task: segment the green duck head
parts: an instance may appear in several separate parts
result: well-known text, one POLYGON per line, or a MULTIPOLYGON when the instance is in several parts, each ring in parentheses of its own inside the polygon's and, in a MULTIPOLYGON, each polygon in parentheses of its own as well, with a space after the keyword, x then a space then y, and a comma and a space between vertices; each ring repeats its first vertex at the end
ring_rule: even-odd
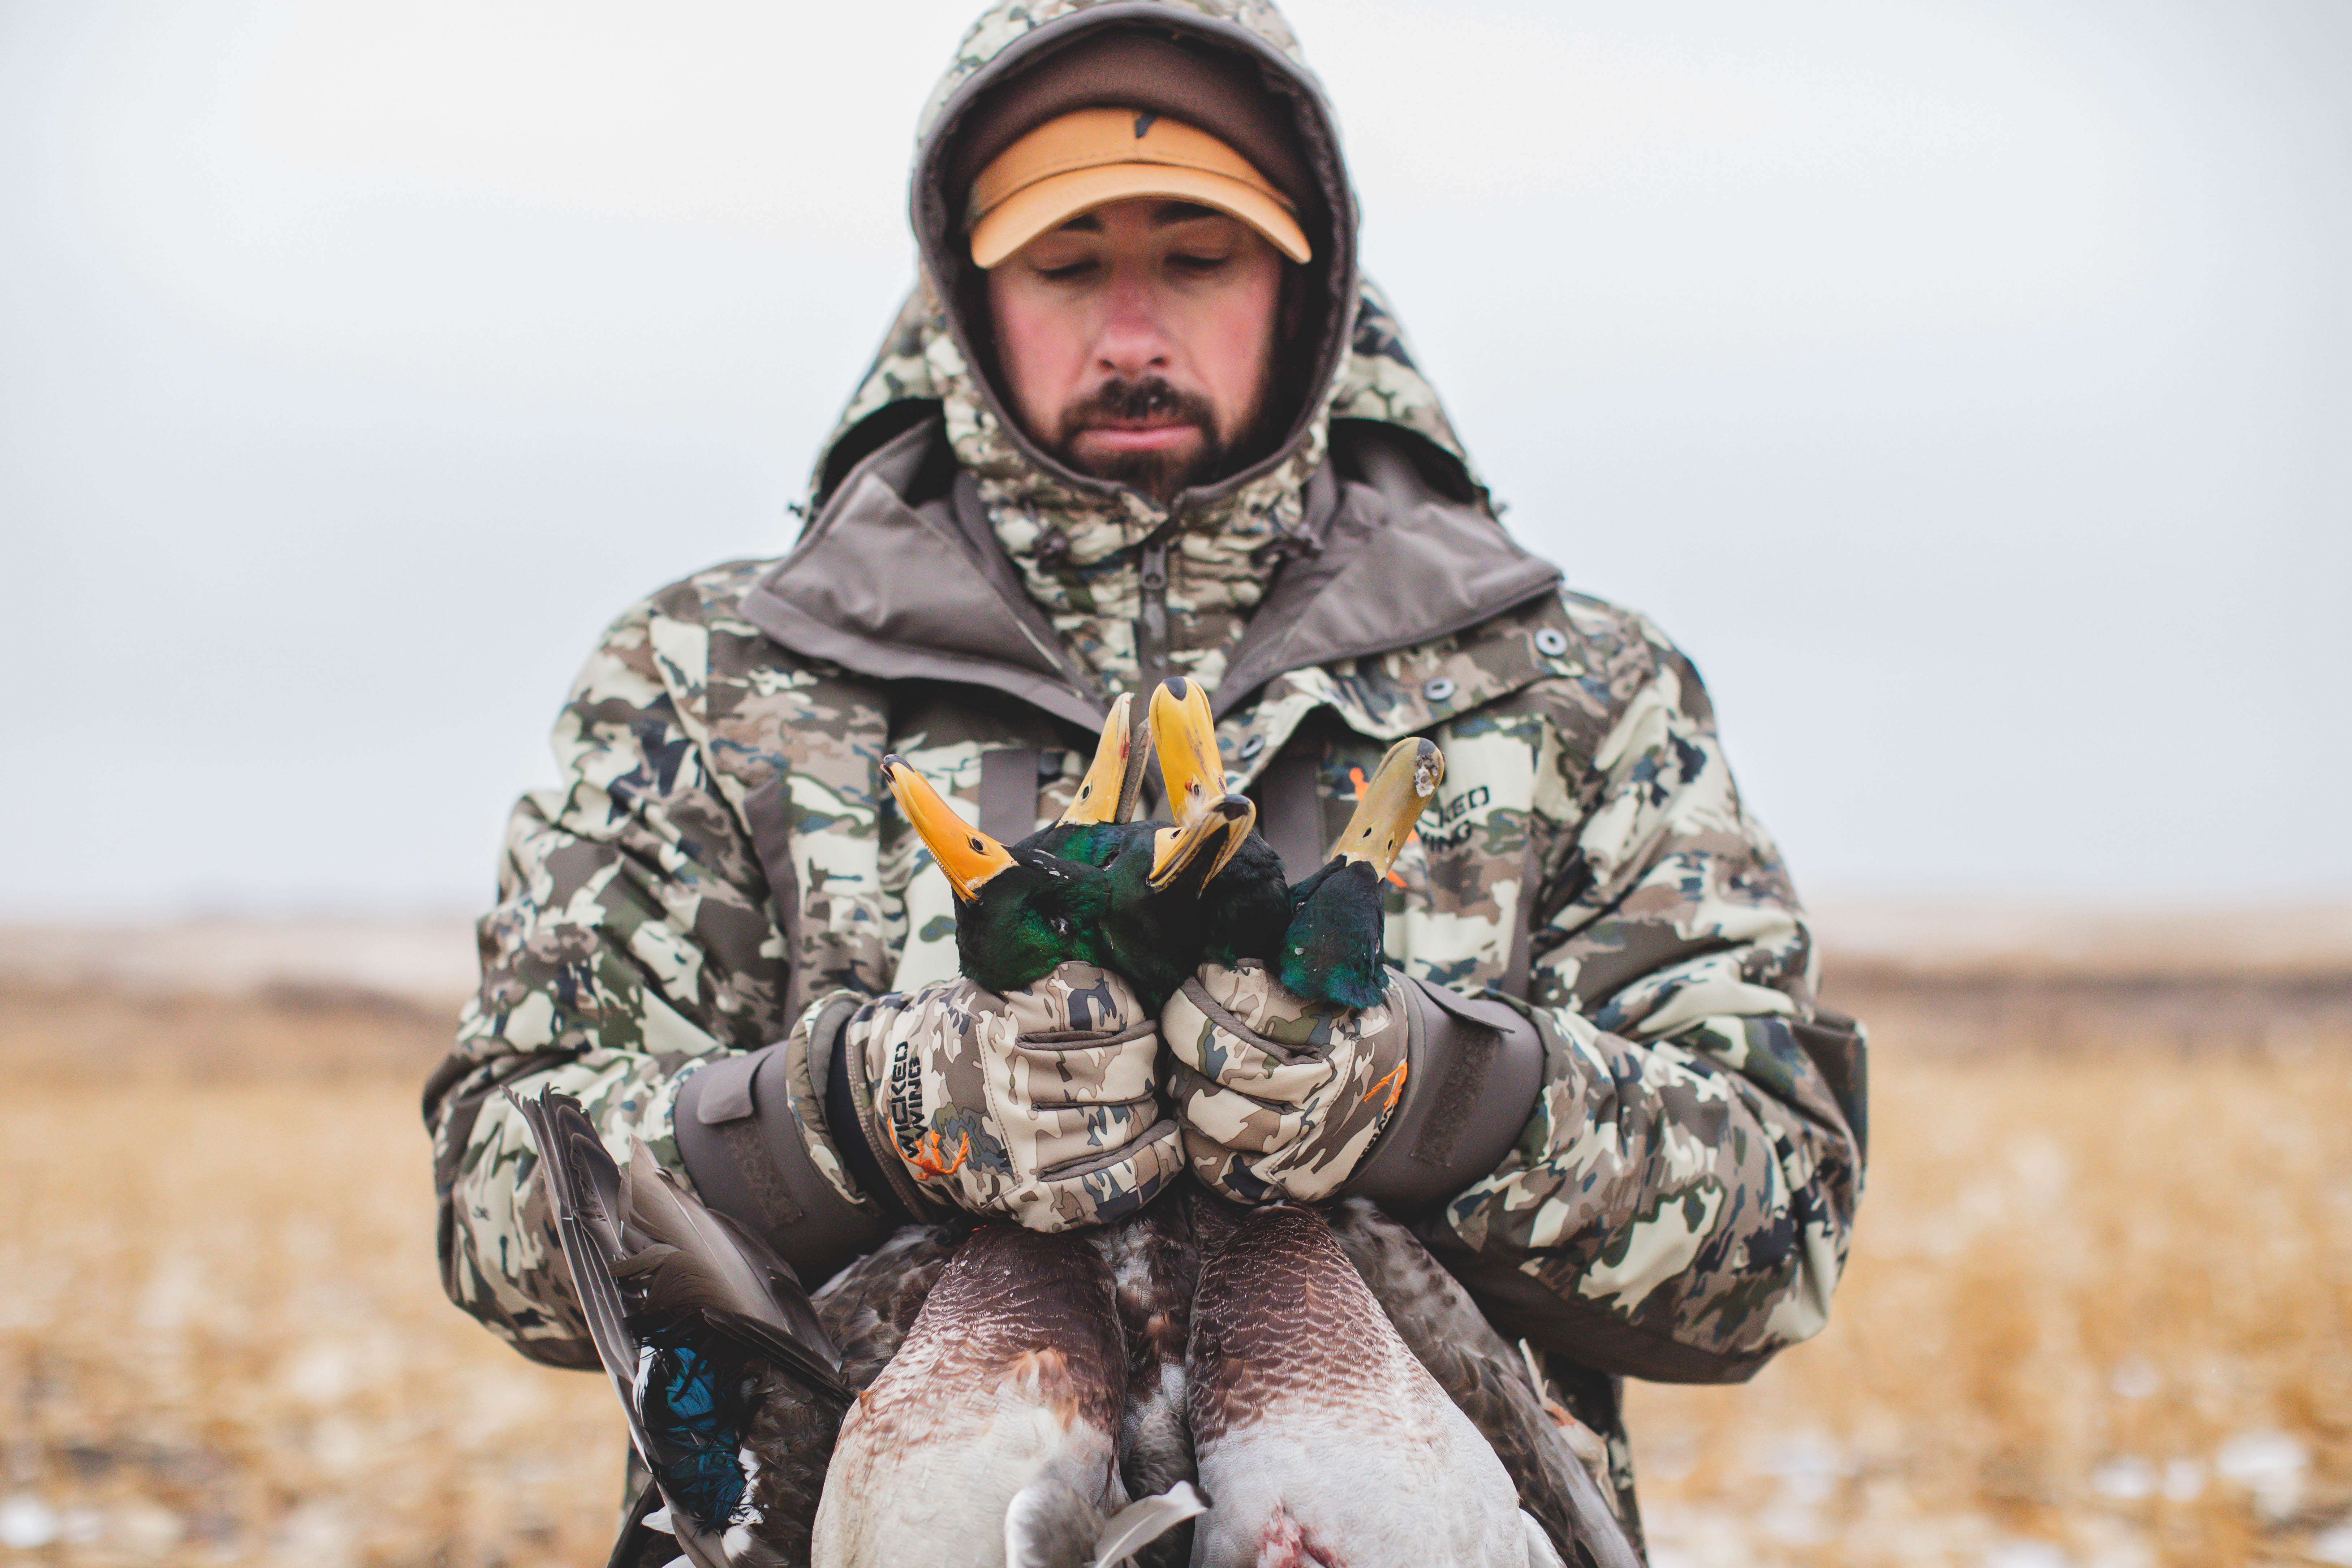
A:
POLYGON ((1426 739, 1406 738, 1391 747, 1362 790, 1355 811, 1325 865, 1292 889, 1294 909, 1276 975, 1294 994, 1334 1005, 1360 1008, 1377 1005, 1385 990, 1383 881, 1444 773, 1442 750, 1426 739))
POLYGON ((956 933, 961 973, 985 989, 1003 993, 1026 987, 1066 961, 1107 963, 1098 929, 1110 890, 1106 870, 1023 843, 1010 849, 964 821, 929 783, 895 754, 881 763, 884 780, 946 876, 956 897, 956 933))
POLYGON ((1176 826, 1160 842, 1153 884, 1196 903, 1201 960, 1229 965, 1243 958, 1276 959, 1291 912, 1291 900, 1280 858, 1255 828, 1256 807, 1245 796, 1228 791, 1206 692, 1196 683, 1179 679, 1165 682, 1153 695, 1150 718, 1153 740, 1176 818, 1176 826))
POLYGON ((1160 762, 1175 822, 1134 825, 1108 868, 1112 892, 1100 931, 1113 964, 1134 984, 1146 1006, 1153 1010, 1198 967, 1203 946, 1202 888, 1225 866, 1255 824, 1255 806, 1244 797, 1226 794, 1205 691, 1180 677, 1154 690, 1148 713, 1153 751, 1160 762))

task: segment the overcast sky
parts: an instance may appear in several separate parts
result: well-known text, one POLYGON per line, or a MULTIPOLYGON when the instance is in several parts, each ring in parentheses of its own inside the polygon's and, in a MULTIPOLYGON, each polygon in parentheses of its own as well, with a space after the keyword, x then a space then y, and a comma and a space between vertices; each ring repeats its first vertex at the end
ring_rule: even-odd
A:
MULTIPOLYGON (((1349 134, 1369 269, 1387 286, 1514 529, 1587 589, 1652 612, 1699 660, 1745 789, 1816 898, 2144 907, 2347 899, 2352 805, 2352 5, 2305 3, 1422 5, 1301 0, 1288 8, 1349 134)), ((902 196, 914 115, 972 8, 961 1, 873 5, 0 0, 0 653, 13 679, 0 764, 0 919, 471 911, 485 901, 511 795, 552 777, 546 728, 599 627, 636 596, 712 560, 782 552, 808 463, 911 274, 902 196)))

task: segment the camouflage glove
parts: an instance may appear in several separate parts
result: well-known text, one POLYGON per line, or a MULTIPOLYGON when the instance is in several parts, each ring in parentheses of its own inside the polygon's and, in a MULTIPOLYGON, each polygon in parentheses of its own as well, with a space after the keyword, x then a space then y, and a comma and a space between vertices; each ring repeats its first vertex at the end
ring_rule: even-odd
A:
POLYGON ((1026 989, 1001 995, 964 980, 935 983, 909 994, 881 997, 861 1007, 845 1025, 843 1061, 863 1082, 857 1103, 868 1142, 895 1187, 903 1181, 920 1200, 1011 1217, 1032 1230, 1053 1231, 1116 1220, 1146 1202, 1182 1168, 1177 1126, 1164 1116, 1152 1089, 1159 1031, 1122 977, 1097 966, 1067 962, 1026 989))
POLYGON ((1393 973, 1381 1005, 1361 1011, 1311 1003, 1286 990, 1262 963, 1247 960, 1235 969, 1207 964, 1169 1001, 1160 1023, 1172 1059, 1163 1084, 1182 1127, 1184 1155, 1197 1177, 1221 1194, 1242 1202, 1261 1203, 1284 1197, 1310 1202, 1334 1196, 1366 1158, 1396 1108, 1406 1080, 1412 1008, 1393 973))

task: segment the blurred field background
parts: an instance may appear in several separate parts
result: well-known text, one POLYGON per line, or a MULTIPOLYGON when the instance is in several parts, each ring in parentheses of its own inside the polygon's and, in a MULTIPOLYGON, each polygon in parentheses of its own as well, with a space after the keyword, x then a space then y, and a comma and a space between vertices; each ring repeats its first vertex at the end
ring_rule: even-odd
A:
MULTIPOLYGON (((1831 921, 1830 994, 1874 1026, 1874 1162, 1859 1241, 1831 1329, 1741 1388, 1637 1388, 1632 1396, 1645 1505, 1658 1568, 1889 1563, 2040 1568, 2352 1562, 2352 912, 2305 911, 2202 922, 1887 913, 1831 921)), ((470 960, 462 926, 4 931, 0 939, 0 1563, 593 1564, 603 1561, 619 1489, 622 1428, 601 1381, 526 1364, 442 1300, 434 1272, 427 1150, 415 1106, 470 960)))
MULTIPOLYGON (((2333 0, 1587 5, 1283 0, 1347 127, 1369 271, 1391 296, 1516 534, 1588 590, 1653 614, 1706 670, 1742 788, 1811 889, 1856 901, 1827 928, 1831 996, 1874 1026, 1876 1152, 1855 1255, 1830 1330, 1739 1389, 1636 1389, 1634 1426, 1659 1568, 1885 1563, 2022 1568, 2352 1562, 2352 855, 2326 780, 2349 774, 2352 441, 2352 5, 2333 0), (1911 898, 2269 910, 2124 920, 1884 908, 1911 898)), ((37 0, 0 5, 0 665, 21 674, 0 745, 0 1563, 597 1564, 620 1485, 621 1426, 599 1380, 526 1364, 440 1299, 417 1097, 471 964, 461 924, 155 925, 195 912, 412 914, 475 907, 517 787, 551 782, 547 719, 607 618, 659 582, 788 544, 803 474, 908 284, 907 138, 977 0, 824 6, 604 0, 37 0)))

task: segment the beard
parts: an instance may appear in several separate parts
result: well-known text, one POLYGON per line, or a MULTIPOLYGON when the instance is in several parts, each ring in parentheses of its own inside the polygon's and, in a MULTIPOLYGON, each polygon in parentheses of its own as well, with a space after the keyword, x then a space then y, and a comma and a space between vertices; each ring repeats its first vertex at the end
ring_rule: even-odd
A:
POLYGON ((1213 405, 1202 395, 1179 390, 1162 377, 1152 376, 1138 381, 1113 379, 1063 412, 1050 449, 1054 457, 1074 470, 1092 478, 1124 484, 1165 503, 1184 489, 1213 480, 1223 473, 1232 446, 1213 405), (1077 441, 1089 426, 1099 422, 1137 421, 1164 419, 1191 425, 1201 433, 1199 445, 1190 450, 1115 452, 1099 458, 1081 455, 1077 441))

